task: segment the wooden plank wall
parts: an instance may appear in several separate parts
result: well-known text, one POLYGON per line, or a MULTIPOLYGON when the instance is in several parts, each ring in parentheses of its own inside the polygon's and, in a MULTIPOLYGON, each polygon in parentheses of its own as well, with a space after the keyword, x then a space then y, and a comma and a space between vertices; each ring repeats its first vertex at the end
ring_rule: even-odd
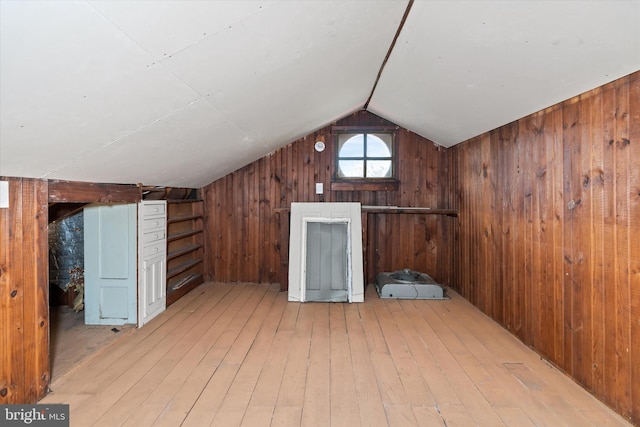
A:
POLYGON ((0 209, 0 325, 0 404, 33 403, 45 395, 49 382, 49 327, 48 304, 48 249, 47 228, 48 186, 46 181, 22 178, 0 178, 9 182, 10 205, 8 209, 0 209))
MULTIPOLYGON (((333 191, 329 189, 334 166, 334 139, 328 126, 206 186, 202 192, 205 201, 206 229, 206 272, 208 280, 278 283, 280 279, 280 243, 278 208, 289 208, 292 202, 360 202, 364 205, 418 206, 439 207, 444 194, 441 180, 448 178, 442 163, 445 159, 445 150, 431 142, 404 129, 398 129, 399 191, 333 191), (328 147, 320 154, 313 149, 316 140, 323 140, 328 147), (323 182, 325 191, 323 195, 315 195, 315 182, 323 182)), ((377 272, 408 268, 427 272, 440 281, 449 278, 449 263, 440 256, 443 217, 432 215, 403 215, 377 214, 369 215, 366 260, 368 278, 373 278, 377 272)), ((393 124, 363 110, 337 122, 337 126, 389 126, 393 124)))
POLYGON ((449 207, 460 209, 459 221, 451 224, 448 231, 454 238, 453 250, 454 264, 452 285, 465 297, 613 408, 636 424, 640 423, 640 73, 636 73, 458 145, 447 151, 450 176, 449 207))

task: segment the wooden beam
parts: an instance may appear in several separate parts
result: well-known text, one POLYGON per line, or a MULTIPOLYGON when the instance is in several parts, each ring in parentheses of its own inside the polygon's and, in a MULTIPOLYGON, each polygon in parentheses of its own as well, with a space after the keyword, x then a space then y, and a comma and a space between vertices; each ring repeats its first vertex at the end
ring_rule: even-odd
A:
POLYGON ((142 199, 141 194, 140 187, 136 185, 95 183, 72 181, 51 180, 49 183, 49 203, 91 203, 95 202, 106 203, 116 203, 120 202, 131 203, 137 203, 142 199))

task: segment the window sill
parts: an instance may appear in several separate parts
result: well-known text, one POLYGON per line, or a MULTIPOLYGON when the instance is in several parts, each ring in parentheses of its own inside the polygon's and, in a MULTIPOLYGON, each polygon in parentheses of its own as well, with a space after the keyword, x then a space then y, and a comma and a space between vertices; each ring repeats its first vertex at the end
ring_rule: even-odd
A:
POLYGON ((370 180, 337 180, 331 182, 331 190, 334 191, 398 191, 399 187, 399 181, 392 179, 384 179, 374 180, 368 179, 370 180))

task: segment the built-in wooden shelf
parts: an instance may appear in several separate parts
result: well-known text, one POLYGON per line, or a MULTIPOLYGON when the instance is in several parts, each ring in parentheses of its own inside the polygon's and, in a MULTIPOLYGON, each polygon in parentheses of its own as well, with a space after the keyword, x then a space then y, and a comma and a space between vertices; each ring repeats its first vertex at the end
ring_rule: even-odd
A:
POLYGON ((167 205, 167 305, 171 304, 198 285, 204 282, 203 266, 204 254, 204 230, 203 226, 204 204, 203 200, 168 200, 167 205))
MULTIPOLYGON (((458 210, 424 207, 409 207, 387 206, 378 206, 364 205, 360 207, 362 212, 366 213, 395 214, 422 214, 443 215, 457 217, 458 215, 458 210)), ((277 208, 273 210, 277 213, 286 213, 290 212, 290 208, 277 208)))
POLYGON ((379 180, 354 180, 332 181, 330 184, 331 191, 398 191, 400 183, 396 180, 392 179, 381 179, 379 180))
POLYGON ((421 214, 444 215, 455 217, 458 217, 458 210, 423 207, 409 207, 387 206, 367 206, 363 205, 361 208, 362 212, 370 213, 393 214, 421 214))

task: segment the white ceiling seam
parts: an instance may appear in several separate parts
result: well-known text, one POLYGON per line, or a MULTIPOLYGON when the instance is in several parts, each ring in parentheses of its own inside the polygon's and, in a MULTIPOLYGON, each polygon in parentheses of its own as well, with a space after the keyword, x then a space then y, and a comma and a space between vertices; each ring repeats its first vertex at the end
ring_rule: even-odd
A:
POLYGON ((215 37, 220 33, 227 31, 251 16, 261 13, 278 1, 248 1, 226 0, 204 1, 137 1, 105 0, 95 1, 89 0, 92 6, 122 31, 150 52, 152 56, 159 60, 166 59, 201 42, 205 38, 215 37))
POLYGON ((110 146, 127 140, 133 135, 146 129, 160 122, 165 121, 171 117, 197 103, 202 101, 201 99, 197 99, 190 102, 186 105, 161 117, 155 119, 151 122, 140 127, 111 141, 107 142, 103 145, 92 150, 84 152, 57 168, 43 175, 44 179, 60 171, 68 168, 79 162, 82 162, 84 158, 93 154, 110 146))
MULTIPOLYGON (((171 59, 174 55, 178 55, 182 52, 195 46, 207 37, 213 37, 220 32, 227 31, 237 24, 246 19, 250 16, 262 12, 264 7, 268 7, 273 1, 262 2, 256 9, 252 7, 247 14, 234 15, 234 21, 218 28, 211 33, 203 32, 201 36, 178 48, 174 51, 169 50, 161 55, 159 55, 159 50, 155 52, 147 47, 146 43, 152 42, 150 40, 146 40, 143 34, 136 32, 139 26, 140 22, 130 20, 124 22, 129 23, 127 27, 119 25, 106 14, 110 12, 114 13, 121 8, 126 8, 127 2, 118 0, 116 1, 89 1, 85 0, 90 6, 116 29, 128 38, 142 50, 146 52, 157 61, 148 66, 150 67, 157 65, 163 66, 163 62, 171 59)), ((195 93, 199 92, 178 75, 172 71, 170 67, 165 67, 165 69, 186 86, 190 87, 195 93)), ((231 8, 237 8, 237 1, 230 0, 224 1, 218 1, 217 6, 226 5, 231 8)), ((179 3, 181 8, 184 4, 193 4, 193 2, 174 2, 162 2, 165 7, 172 4, 179 3)), ((209 98, 199 93, 199 99, 205 102, 209 102, 209 98)), ((239 130, 247 134, 249 133, 236 123, 239 130)), ((149 21, 150 24, 155 25, 157 21, 149 21)), ((224 115, 223 111, 219 110, 220 113, 224 115)), ((217 107, 213 104, 211 104, 213 108, 217 107)), ((229 122, 233 122, 228 116, 229 122)), ((210 25, 208 21, 206 25, 210 25)))
POLYGON ((386 55, 381 64, 377 75, 372 88, 368 97, 364 104, 363 109, 367 110, 369 104, 378 84, 380 77, 382 74, 390 56, 394 48, 398 38, 403 28, 412 6, 415 0, 409 0, 402 18, 399 24, 395 34, 392 40, 386 55))
POLYGON ((141 125, 190 103, 198 95, 158 68, 146 69, 149 57, 125 39, 84 3, 25 2, 21 3, 3 2, 1 15, 0 86, 0 143, 3 147, 3 157, 0 161, 3 172, 11 175, 40 177, 68 160, 105 143, 131 133, 141 125), (84 33, 81 39, 77 33, 84 33))

